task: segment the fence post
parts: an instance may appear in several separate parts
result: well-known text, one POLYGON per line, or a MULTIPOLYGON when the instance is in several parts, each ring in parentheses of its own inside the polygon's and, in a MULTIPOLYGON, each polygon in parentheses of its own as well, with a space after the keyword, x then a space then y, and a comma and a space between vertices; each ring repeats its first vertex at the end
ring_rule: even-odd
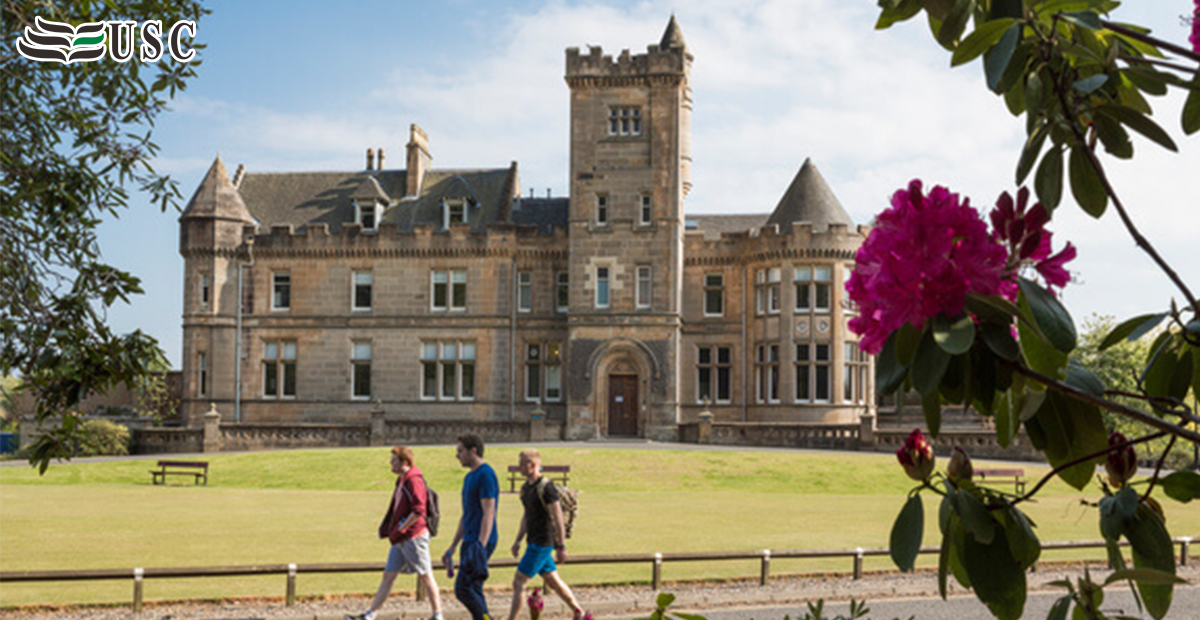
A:
POLYGON ((288 566, 286 593, 286 606, 290 607, 295 606, 297 573, 298 569, 297 564, 291 562, 288 566))
POLYGON ((1184 537, 1180 539, 1181 550, 1180 557, 1180 566, 1187 566, 1189 559, 1189 553, 1191 538, 1189 537, 1184 537))
POLYGON ((424 582, 419 574, 416 576, 415 597, 416 602, 422 602, 426 600, 427 594, 424 582))
POLYGON ((143 603, 144 568, 135 568, 133 572, 134 578, 133 613, 138 614, 142 613, 143 603))
POLYGON ((760 586, 767 586, 769 579, 770 571, 771 551, 765 548, 762 552, 761 568, 760 575, 760 586))
POLYGON ((853 566, 853 580, 861 580, 863 576, 863 566, 864 548, 858 547, 855 551, 853 566))
POLYGON ((652 578, 652 589, 656 591, 660 590, 662 579, 661 575, 663 560, 663 555, 659 551, 654 554, 652 578))

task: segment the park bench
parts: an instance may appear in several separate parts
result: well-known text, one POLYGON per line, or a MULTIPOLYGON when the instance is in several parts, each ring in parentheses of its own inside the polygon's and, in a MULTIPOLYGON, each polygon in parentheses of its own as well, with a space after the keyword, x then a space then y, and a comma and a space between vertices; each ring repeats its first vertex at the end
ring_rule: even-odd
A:
POLYGON ((1008 469, 975 469, 974 474, 978 482, 986 484, 1006 484, 1010 483, 1014 485, 1015 493, 1019 495, 1024 493, 1025 482, 1023 469, 1017 468, 1012 468, 1008 469))
MULTIPOLYGON (((555 482, 565 485, 569 484, 569 475, 571 468, 569 465, 543 465, 541 468, 542 474, 555 482)), ((525 480, 525 476, 521 473, 519 465, 510 465, 508 468, 510 488, 510 492, 515 492, 516 484, 525 480)))
POLYGON ((193 476, 195 485, 202 482, 207 485, 209 463, 200 461, 184 461, 158 460, 157 465, 158 469, 151 471, 153 484, 165 484, 167 476, 178 475, 193 476))

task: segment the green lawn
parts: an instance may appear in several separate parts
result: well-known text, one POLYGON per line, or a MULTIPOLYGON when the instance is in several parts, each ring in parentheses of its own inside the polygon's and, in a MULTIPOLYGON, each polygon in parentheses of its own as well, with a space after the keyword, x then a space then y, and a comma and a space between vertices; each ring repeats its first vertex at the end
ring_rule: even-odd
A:
MULTIPOLYGON (((148 472, 156 457, 132 461, 54 465, 44 477, 27 467, 0 467, 0 570, 215 566, 291 563, 383 562, 387 546, 374 536, 393 482, 387 448, 213 454, 208 487, 183 484, 152 486, 148 472)), ((580 516, 570 548, 579 555, 628 553, 776 549, 818 549, 886 546, 890 526, 911 485, 891 455, 640 449, 592 446, 543 448, 546 464, 572 464, 572 485, 582 490, 580 516)), ((1081 494, 1055 481, 1027 509, 1044 541, 1098 539, 1096 512, 1080 503, 1098 499, 1097 488, 1081 494)), ((0 606, 58 602, 129 602, 131 581, 2 585, 0 606)), ((148 580, 147 599, 200 598, 283 594, 284 578, 148 580)), ((419 447, 417 459, 431 485, 442 493, 444 533, 433 541, 433 552, 439 556, 449 541, 459 514, 458 490, 463 472, 449 447, 419 447)), ((567 566, 561 570, 571 582, 648 581, 649 565, 567 566)), ((376 574, 301 576, 299 594, 373 591, 376 574)), ((755 575, 756 563, 740 562, 667 564, 663 575, 669 579, 755 575)), ((1200 535, 1200 507, 1167 502, 1168 526, 1175 535, 1200 535)), ((500 555, 507 555, 520 514, 516 496, 505 493, 499 503, 500 555)), ((850 569, 849 559, 772 562, 774 573, 850 569)), ((505 466, 516 462, 518 447, 492 446, 486 455, 505 481, 505 466)), ((937 541, 935 497, 928 497, 926 543, 937 541)), ((887 568, 887 559, 868 559, 868 568, 887 568)), ((492 583, 506 583, 510 573, 496 570, 492 583)), ((1025 466, 1030 477, 1046 470, 1025 466)), ((1099 550, 1082 554, 1101 558, 1099 550)))

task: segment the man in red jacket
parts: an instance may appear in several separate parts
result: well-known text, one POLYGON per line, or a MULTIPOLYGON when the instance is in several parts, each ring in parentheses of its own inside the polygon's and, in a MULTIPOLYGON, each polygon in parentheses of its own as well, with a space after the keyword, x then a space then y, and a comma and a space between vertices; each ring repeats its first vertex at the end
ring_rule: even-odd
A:
POLYGON ((426 524, 427 496, 426 485, 421 470, 415 466, 413 449, 403 446, 398 446, 391 449, 391 469, 398 477, 387 513, 379 529, 379 538, 388 538, 392 544, 381 583, 368 611, 358 615, 346 615, 347 620, 373 620, 389 595, 398 573, 417 574, 429 596, 432 610, 431 620, 442 620, 439 590, 433 575, 429 547, 430 535, 426 524))

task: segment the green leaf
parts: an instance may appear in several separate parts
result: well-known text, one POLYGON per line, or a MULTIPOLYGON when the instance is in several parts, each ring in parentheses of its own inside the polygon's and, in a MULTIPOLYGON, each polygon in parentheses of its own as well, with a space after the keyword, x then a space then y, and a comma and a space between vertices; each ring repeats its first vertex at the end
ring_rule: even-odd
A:
POLYGON ((1076 348, 1077 336, 1073 322, 1068 312, 1053 294, 1033 281, 1023 278, 1018 278, 1021 302, 1029 308, 1031 316, 1046 337, 1047 341, 1060 352, 1069 353, 1076 348))
POLYGON ((895 353, 897 336, 901 332, 893 332, 887 339, 883 348, 875 358, 877 390, 880 395, 886 395, 894 393, 900 388, 908 374, 908 367, 898 361, 895 353))
POLYGON ((1076 81, 1072 85, 1073 89, 1085 95, 1092 93, 1104 85, 1108 80, 1107 74, 1100 73, 1086 78, 1082 78, 1076 81))
POLYGON ((1192 471, 1177 471, 1161 479, 1160 482, 1166 495, 1179 502, 1187 503, 1200 496, 1200 475, 1192 471))
MULTIPOLYGON (((1138 507, 1136 517, 1127 529, 1125 534, 1130 543, 1134 567, 1138 569, 1151 569, 1175 576, 1174 547, 1160 515, 1143 502, 1138 507)), ((1157 620, 1161 620, 1169 610, 1173 594, 1173 584, 1153 583, 1135 580, 1147 612, 1157 620)))
POLYGON ((1047 616, 1046 620, 1066 620, 1072 600, 1072 596, 1068 594, 1061 597, 1056 600, 1047 616))
POLYGON ((1093 119, 1093 127, 1106 151, 1116 157, 1123 159, 1131 159, 1134 153, 1133 144, 1128 134, 1118 121, 1107 116, 1097 115, 1093 119))
POLYGON ((1009 361, 1016 361, 1020 354, 1020 347, 1014 338, 1010 327, 993 323, 982 323, 979 329, 984 342, 993 353, 1002 358, 1009 361))
POLYGON ((994 92, 1000 92, 1002 80, 1012 61, 1017 45, 1020 41, 1023 28, 1022 24, 1015 23, 1005 29, 994 46, 987 50, 984 59, 984 67, 987 86, 994 92))
MULTIPOLYGON (((959 66, 973 60, 997 43, 1013 23, 1013 18, 991 20, 977 26, 955 49, 951 58, 951 67, 959 66)), ((1011 57, 1011 47, 1007 55, 1011 57)), ((1013 47, 1017 43, 1014 38, 1013 47)))
MULTIPOLYGON (((1025 424, 1031 443, 1045 454, 1048 462, 1055 468, 1091 454, 1102 452, 1108 446, 1103 417, 1097 407, 1070 398, 1056 392, 1048 392, 1040 408, 1025 424)), ((1100 457, 1094 457, 1061 471, 1058 475, 1065 482, 1081 491, 1091 480, 1100 457)))
POLYGON ((1096 13, 1089 11, 1079 11, 1081 12, 1062 13, 1060 17, 1069 22, 1091 30, 1099 30, 1104 28, 1100 18, 1096 13))
POLYGON ((883 30, 891 27, 893 24, 909 20, 920 12, 922 8, 920 0, 903 0, 892 5, 884 6, 878 19, 875 25, 875 30, 883 30))
POLYGON ((971 16, 971 10, 974 4, 974 0, 954 0, 953 5, 950 10, 942 20, 942 24, 937 33, 937 41, 947 49, 952 49, 965 29, 967 23, 971 16))
MULTIPOLYGON (((1192 135, 1200 130, 1200 89, 1190 91, 1184 105, 1181 116, 1181 126, 1186 135, 1192 135)), ((1194 82, 1200 86, 1200 79, 1194 82)))
POLYGON ((913 362, 911 371, 913 386, 923 396, 936 393, 952 357, 936 343, 932 331, 926 331, 918 346, 913 362))
POLYGON ((925 334, 923 330, 918 329, 909 323, 904 323, 896 333, 895 353, 898 361, 905 366, 910 366, 912 363, 919 345, 925 334))
POLYGON ((1183 400, 1189 390, 1193 372, 1191 351, 1185 348, 1184 340, 1176 334, 1168 334, 1160 340, 1161 344, 1155 348, 1150 357, 1150 363, 1143 375, 1143 387, 1149 395, 1183 400))
POLYGON ((1135 87, 1152 95, 1159 96, 1167 95, 1168 89, 1168 79, 1167 75, 1148 67, 1130 67, 1120 73, 1135 87))
POLYGON ((1108 541, 1116 541, 1123 535, 1135 516, 1140 497, 1132 488, 1126 486, 1113 495, 1102 498, 1099 505, 1101 535, 1108 541))
POLYGON ((676 595, 667 592, 663 592, 658 595, 656 599, 656 606, 660 609, 667 609, 676 599, 676 595))
POLYGON ((1065 379, 1065 383, 1074 387, 1096 398, 1103 398, 1105 393, 1106 388, 1104 384, 1096 375, 1073 359, 1069 360, 1065 379))
POLYGON ((1151 569, 1125 569, 1113 572, 1109 577, 1105 579, 1104 583, 1105 587, 1119 581, 1128 580, 1132 580, 1159 585, 1184 584, 1188 581, 1173 574, 1151 569))
POLYGON ((971 493, 964 491, 956 491, 953 495, 952 506, 955 512, 959 517, 966 532, 973 540, 985 544, 991 544, 998 528, 996 523, 985 506, 971 493))
POLYGON ((1102 352, 1123 340, 1135 341, 1156 327, 1164 319, 1169 316, 1169 313, 1141 315, 1127 320, 1114 328, 1103 340, 1097 349, 1102 352))
POLYGON ((932 330, 934 340, 941 349, 951 355, 959 355, 968 351, 975 341, 975 322, 969 314, 964 313, 952 319, 940 314, 933 319, 932 330))
POLYGON ((1017 305, 1002 297, 993 295, 982 295, 974 293, 969 293, 966 298, 966 307, 968 311, 989 322, 1005 325, 1011 324, 1014 317, 1019 315, 1020 311, 1017 305))
POLYGON ((1037 161, 1049 132, 1047 125, 1039 125, 1028 137, 1019 160, 1016 172, 1016 185, 1022 185, 1028 175, 1037 161))
POLYGON ((1087 155, 1087 146, 1080 145, 1072 148, 1068 163, 1068 168, 1072 192, 1077 202, 1083 210, 1094 218, 1098 218, 1102 216, 1107 206, 1108 197, 1102 182, 1087 155))
POLYGON ((1109 116, 1167 149, 1174 152, 1178 152, 1178 148, 1167 132, 1145 115, 1128 107, 1113 105, 1108 105, 1098 109, 1099 113, 1109 116))
POLYGON ((933 437, 937 437, 940 432, 941 410, 941 398, 939 392, 936 390, 929 394, 922 396, 922 405, 923 415, 930 433, 933 437))
POLYGON ((1051 212, 1058 206, 1061 201, 1063 185, 1063 157, 1061 148, 1052 146, 1046 153, 1037 169, 1034 182, 1037 195, 1040 202, 1051 212))
POLYGON ((1012 555, 1017 561, 1023 570, 1027 570, 1035 564, 1040 556, 1041 548, 1040 541, 1034 532, 1032 523, 1024 513, 1012 505, 1008 505, 1005 509, 1006 518, 1008 525, 1005 529, 1012 555))
POLYGON ((1016 620, 1021 617, 1026 599, 1027 591, 1025 572, 1012 556, 1005 531, 999 528, 990 543, 982 543, 967 536, 961 556, 976 595, 999 620, 1016 620))
POLYGON ((889 552, 895 565, 903 572, 911 572, 914 568, 921 545, 924 529, 924 506, 919 493, 912 493, 896 518, 890 536, 889 552))

